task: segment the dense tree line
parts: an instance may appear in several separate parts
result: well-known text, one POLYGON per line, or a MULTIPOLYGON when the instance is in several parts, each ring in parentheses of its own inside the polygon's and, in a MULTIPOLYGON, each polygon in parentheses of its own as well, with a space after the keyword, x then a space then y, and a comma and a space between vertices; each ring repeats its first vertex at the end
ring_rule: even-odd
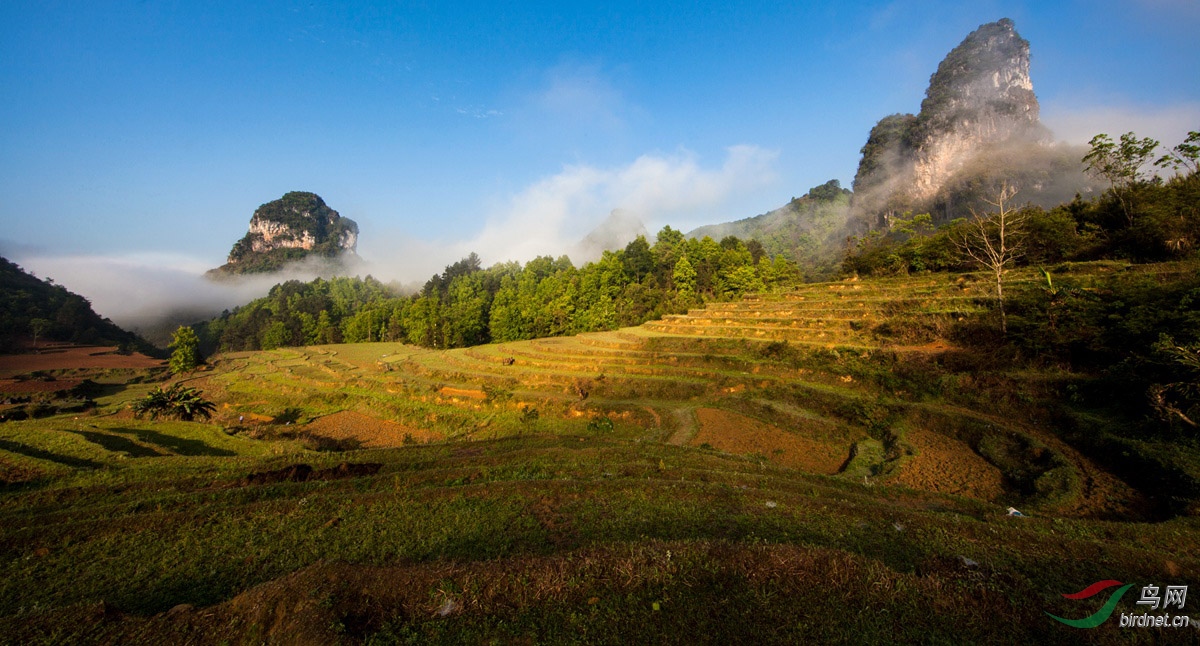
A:
POLYGON ((621 250, 605 252, 600 259, 578 268, 566 257, 538 257, 524 264, 509 261, 485 269, 474 253, 429 279, 418 293, 405 297, 372 277, 319 279, 307 283, 291 281, 275 286, 267 296, 198 326, 204 350, 245 350, 340 342, 399 341, 438 349, 611 329, 637 324, 713 300, 735 298, 744 293, 793 284, 801 278, 795 265, 781 256, 769 257, 758 243, 729 236, 718 242, 710 238, 687 239, 678 231, 666 226, 652 243, 640 236, 621 250))

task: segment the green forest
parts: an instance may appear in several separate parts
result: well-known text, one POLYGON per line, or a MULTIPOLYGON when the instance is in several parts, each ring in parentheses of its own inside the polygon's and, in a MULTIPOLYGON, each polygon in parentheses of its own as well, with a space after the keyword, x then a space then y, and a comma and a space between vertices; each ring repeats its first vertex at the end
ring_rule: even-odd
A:
POLYGON ((264 297, 197 326, 204 352, 250 350, 329 343, 400 341, 431 348, 449 348, 613 329, 633 325, 698 306, 706 301, 736 298, 743 294, 795 284, 801 277, 796 265, 779 254, 769 258, 759 243, 728 236, 717 242, 710 238, 686 239, 681 232, 664 226, 652 245, 641 235, 623 249, 605 252, 600 259, 577 269, 567 257, 538 257, 524 264, 509 261, 484 269, 478 256, 473 253, 430 278, 418 293, 407 296, 371 277, 319 279, 309 282, 289 281, 276 286, 264 297))
POLYGON ((852 198, 858 199, 850 190, 842 188, 838 180, 834 179, 821 185, 810 188, 803 196, 790 200, 786 205, 764 214, 736 221, 700 227, 690 233, 689 237, 709 236, 719 240, 730 235, 758 241, 769 255, 781 254, 797 263, 804 281, 830 280, 838 275, 843 252, 843 244, 848 226, 847 215, 851 210, 852 198))
MULTIPOLYGON (((1160 176, 1138 177, 1118 184, 1098 197, 1087 199, 1077 195, 1073 201, 1048 209, 1031 205, 1022 206, 1019 191, 1014 198, 1022 224, 1020 265, 1036 265, 1065 261, 1124 259, 1140 262, 1158 262, 1191 258, 1200 246, 1200 177, 1193 169, 1164 179, 1160 176)), ((843 275, 884 276, 926 271, 954 271, 975 269, 971 261, 961 253, 953 241, 963 236, 970 225, 969 218, 958 218, 935 228, 929 215, 908 213, 893 218, 887 229, 875 230, 852 240, 842 265, 843 275)))

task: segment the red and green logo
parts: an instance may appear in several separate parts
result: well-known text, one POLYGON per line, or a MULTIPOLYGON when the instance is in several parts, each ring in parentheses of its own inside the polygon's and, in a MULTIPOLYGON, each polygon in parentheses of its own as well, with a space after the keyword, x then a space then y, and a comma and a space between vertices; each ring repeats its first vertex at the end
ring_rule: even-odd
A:
POLYGON ((1133 584, 1126 584, 1122 585, 1120 581, 1112 580, 1099 581, 1076 593, 1061 595, 1067 599, 1076 600, 1087 599, 1115 586, 1122 586, 1111 594, 1106 603, 1092 615, 1079 619, 1068 619, 1045 612, 1052 618, 1066 625, 1078 628, 1095 628, 1108 619, 1113 613, 1120 599, 1133 584))

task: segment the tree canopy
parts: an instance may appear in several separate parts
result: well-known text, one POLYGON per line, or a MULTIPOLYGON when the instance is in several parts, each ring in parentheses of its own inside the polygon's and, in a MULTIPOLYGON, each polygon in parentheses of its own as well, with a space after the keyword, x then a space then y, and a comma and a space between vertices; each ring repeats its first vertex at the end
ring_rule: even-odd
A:
POLYGON ((444 271, 431 277, 417 294, 406 296, 370 277, 319 279, 306 283, 292 280, 275 286, 267 296, 198 326, 203 348, 230 350, 270 349, 278 347, 341 342, 399 341, 436 348, 457 347, 609 329, 636 324, 696 306, 706 300, 736 298, 743 293, 792 284, 800 278, 795 265, 779 256, 769 257, 760 246, 729 235, 718 244, 710 238, 684 239, 680 232, 665 226, 652 245, 643 236, 578 269, 567 257, 538 257, 524 264, 501 263, 485 269, 475 253, 446 267, 444 271))
POLYGON ((181 326, 176 330, 168 347, 174 349, 168 363, 172 373, 176 374, 191 371, 200 365, 201 361, 199 353, 199 338, 191 327, 181 326))

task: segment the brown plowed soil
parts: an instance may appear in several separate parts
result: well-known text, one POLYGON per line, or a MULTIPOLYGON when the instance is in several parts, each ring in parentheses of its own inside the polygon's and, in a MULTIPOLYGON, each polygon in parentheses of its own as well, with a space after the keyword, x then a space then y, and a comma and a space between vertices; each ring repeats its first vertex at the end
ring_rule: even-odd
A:
MULTIPOLYGON (((1021 426, 1018 430, 1038 440, 1067 459, 1071 464, 1080 480, 1082 487, 1080 494, 1057 505, 1054 512, 1068 516, 1135 518, 1145 515, 1151 504, 1142 493, 1103 469, 1053 434, 1026 426, 1021 426)), ((1013 420, 1006 420, 1001 417, 949 406, 937 407, 990 422, 1001 427, 1011 424, 1013 420)))
POLYGON ((87 368, 103 369, 116 368, 152 368, 164 365, 164 361, 148 357, 138 353, 127 355, 116 354, 117 347, 85 346, 44 349, 37 353, 6 355, 0 355, 0 376, 11 376, 34 371, 87 368))
POLYGON ((911 430, 906 435, 906 439, 918 453, 907 461, 895 477, 896 482, 917 489, 957 495, 991 501, 996 499, 1004 493, 1002 472, 960 441, 927 430, 911 430))
POLYGON ((441 434, 411 427, 390 421, 377 419, 351 411, 341 411, 317 419, 302 428, 313 434, 341 441, 350 440, 359 442, 365 448, 375 448, 396 447, 404 444, 406 435, 416 442, 426 442, 444 439, 441 434))
POLYGON ((718 450, 738 454, 760 454, 777 464, 819 474, 833 474, 837 472, 848 455, 849 447, 815 440, 798 434, 785 431, 773 425, 729 411, 710 408, 697 408, 696 415, 700 429, 688 444, 695 446, 707 444, 718 450))

